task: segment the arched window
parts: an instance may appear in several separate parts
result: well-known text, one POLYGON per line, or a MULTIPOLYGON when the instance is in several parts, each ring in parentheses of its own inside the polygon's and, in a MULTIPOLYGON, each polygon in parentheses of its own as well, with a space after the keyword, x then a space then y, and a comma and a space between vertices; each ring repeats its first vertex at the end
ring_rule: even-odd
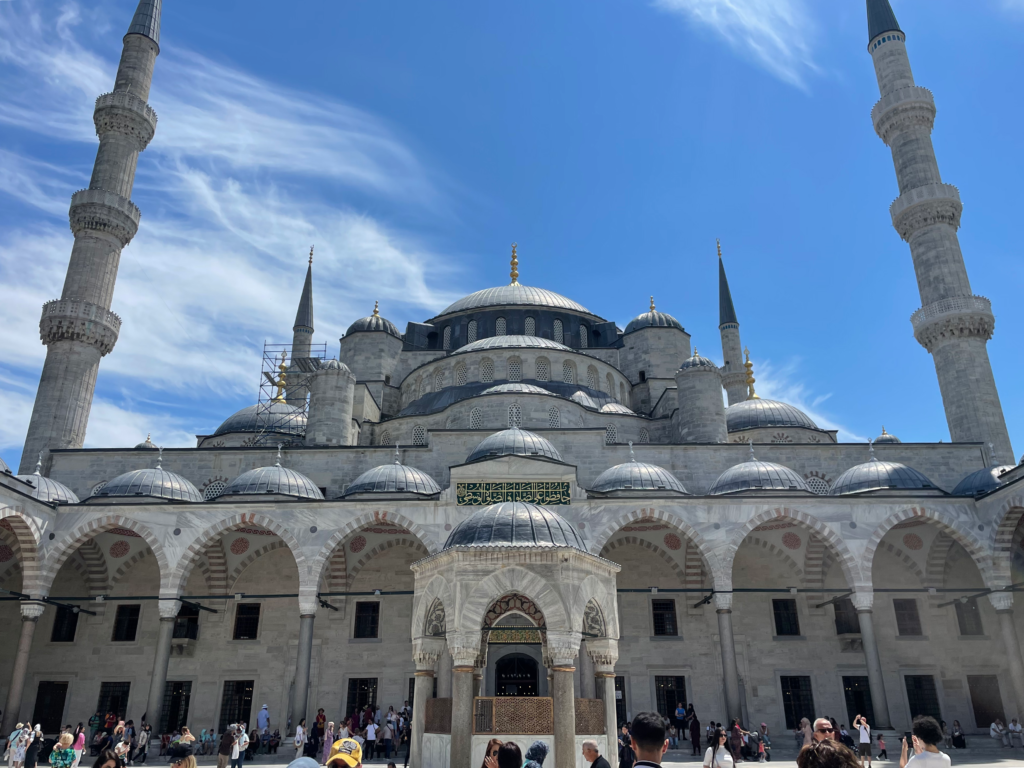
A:
POLYGON ((452 330, 450 326, 446 326, 443 331, 443 350, 451 350, 452 330))
POLYGON ((536 379, 540 381, 550 381, 550 364, 547 358, 538 358, 536 362, 536 379))
POLYGON ((593 366, 589 366, 587 372, 587 386, 593 390, 598 390, 598 374, 597 369, 593 366))
POLYGON ((814 493, 818 495, 828 495, 830 488, 828 482, 819 477, 814 476, 806 478, 807 487, 814 493))
POLYGON ((615 395, 615 388, 613 376, 609 372, 606 376, 606 391, 608 395, 614 397, 615 395))
POLYGON ((793 443, 793 439, 788 435, 782 432, 776 432, 772 437, 770 442, 774 444, 784 444, 793 443))
POLYGON ((560 319, 555 319, 553 323, 553 340, 558 343, 564 343, 563 324, 560 319))
POLYGON ((508 428, 518 427, 522 427, 522 412, 521 408, 518 404, 514 403, 509 406, 508 413, 508 428))
POLYGON ((569 384, 573 384, 575 381, 574 369, 572 363, 569 361, 563 361, 563 367, 562 374, 563 383, 569 384))
POLYGON ((94 486, 91 491, 90 495, 95 496, 98 492, 104 488, 108 481, 103 481, 94 486))
POLYGON ((609 424, 606 428, 606 433, 605 440, 606 444, 614 444, 617 440, 617 430, 615 424, 609 424))
POLYGON ((531 317, 526 317, 525 322, 525 335, 532 336, 536 335, 536 325, 535 318, 531 317))
POLYGON ((379 440, 379 445, 384 446, 390 446, 392 443, 392 439, 389 430, 384 430, 381 434, 379 440))
POLYGON ((557 407, 552 406, 548 411, 548 424, 549 428, 560 428, 560 414, 557 407))
POLYGON ((639 444, 647 444, 650 442, 650 438, 649 431, 645 428, 641 430, 639 436, 639 444))
POLYGON ((427 443, 427 437, 425 427, 418 425, 413 428, 413 445, 418 446, 425 446, 427 443))
POLYGON ((227 486, 223 481, 213 481, 203 491, 203 496, 204 500, 212 500, 216 498, 224 491, 227 486))
POLYGON ((455 382, 456 386, 464 386, 467 382, 468 375, 466 366, 463 364, 458 364, 455 369, 455 382))
POLYGON ((470 418, 470 428, 477 431, 483 427, 483 417, 482 412, 479 408, 475 408, 471 411, 470 418))
POLYGON ((579 329, 580 339, 580 349, 587 349, 589 345, 589 338, 588 331, 586 326, 581 324, 579 329))
POLYGON ((440 369, 435 372, 434 379, 434 390, 439 392, 444 388, 444 384, 445 374, 444 369, 440 369))
POLYGON ((496 319, 495 326, 495 336, 502 336, 506 335, 506 320, 503 316, 496 319))
POLYGON ((492 382, 494 379, 494 362, 490 359, 483 359, 480 364, 481 380, 483 382, 492 382))
POLYGON ((477 341, 478 335, 478 324, 476 320, 471 320, 468 325, 467 339, 468 343, 472 343, 477 341))
POLYGON ((510 358, 507 362, 508 381, 513 382, 520 382, 522 379, 522 364, 520 358, 510 358))

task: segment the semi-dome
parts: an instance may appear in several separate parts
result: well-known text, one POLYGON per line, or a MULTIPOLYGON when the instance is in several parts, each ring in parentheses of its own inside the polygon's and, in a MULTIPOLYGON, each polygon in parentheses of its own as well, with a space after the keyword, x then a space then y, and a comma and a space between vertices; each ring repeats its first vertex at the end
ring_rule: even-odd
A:
POLYGON ((728 469, 719 476, 708 491, 708 495, 720 495, 743 492, 790 492, 801 491, 810 493, 807 483, 794 471, 782 465, 757 460, 751 452, 751 458, 728 469))
POLYGON ((138 444, 133 448, 136 450, 159 450, 158 446, 151 441, 151 433, 148 433, 145 441, 138 444))
POLYGON ((560 309, 593 316, 591 312, 580 304, 552 291, 526 286, 516 282, 508 285, 480 290, 458 300, 439 313, 438 317, 461 312, 492 307, 517 306, 534 306, 546 309, 560 309))
POLYGON ((730 433, 748 429, 786 427, 818 430, 817 425, 805 414, 797 408, 781 402, 757 398, 744 401, 728 407, 726 411, 727 429, 730 433))
POLYGON ((452 530, 444 546, 445 550, 456 547, 569 547, 586 552, 586 547, 581 536, 572 525, 559 515, 544 507, 524 502, 506 502, 488 506, 478 510, 452 530))
POLYGON ((682 483, 671 473, 656 465, 631 460, 607 469, 598 476, 591 490, 598 493, 608 493, 616 491, 666 491, 682 494, 688 493, 682 483))
POLYGON ((900 439, 894 435, 887 433, 883 425, 881 435, 874 440, 874 444, 897 444, 902 443, 900 439))
POLYGON ((601 413, 619 414, 628 415, 636 415, 635 412, 620 403, 611 402, 603 405, 599 409, 601 413))
POLYGON ((305 434, 307 416, 304 411, 285 402, 275 400, 267 404, 260 404, 249 406, 238 411, 223 422, 215 432, 214 436, 232 433, 269 433, 301 436, 305 434))
POLYGON ((120 497, 153 497, 176 501, 203 502, 203 496, 189 480, 175 473, 158 468, 134 470, 115 477, 93 494, 93 498, 120 497))
POLYGON ((574 351, 563 344, 539 336, 519 335, 503 335, 484 338, 465 345, 456 350, 453 354, 460 354, 479 351, 512 348, 546 349, 567 352, 574 351))
POLYGON ((493 386, 486 389, 480 395, 503 394, 528 394, 553 395, 553 393, 541 387, 521 382, 511 382, 493 386))
POLYGON ((0 472, 10 472, 10 469, 8 465, 4 462, 2 458, 0 458, 0 472))
POLYGON ((900 463, 876 460, 873 456, 868 462, 854 466, 841 474, 834 483, 829 492, 830 496, 839 496, 864 492, 893 490, 902 491, 937 491, 936 486, 925 476, 917 470, 900 463))
POLYGON ((581 389, 579 389, 571 394, 570 399, 583 407, 594 410, 599 410, 601 406, 599 404, 588 392, 581 389))
POLYGON ((17 475, 16 478, 28 484, 33 488, 27 493, 41 502, 52 504, 76 504, 80 501, 76 494, 63 484, 41 475, 41 462, 38 462, 34 474, 17 475))
POLYGON ((397 338, 401 339, 402 335, 398 328, 390 321, 380 315, 378 304, 376 301, 372 315, 358 319, 349 326, 345 334, 347 336, 353 333, 362 332, 385 332, 397 338))
POLYGON ((649 311, 639 315, 629 322, 625 329, 624 334, 628 334, 632 332, 643 328, 656 327, 661 327, 674 328, 680 330, 684 330, 682 325, 677 319, 666 313, 660 312, 655 310, 652 296, 651 308, 649 311))
POLYGON ((1011 465, 989 467, 970 473, 959 482, 952 492, 953 496, 979 496, 990 492, 1007 482, 999 477, 1004 473, 1015 468, 1011 465))
POLYGON ((680 366, 680 370, 687 370, 695 368, 718 370, 718 366, 711 360, 699 355, 694 349, 694 355, 684 360, 680 366))
POLYGON ((562 458, 560 454, 550 441, 532 432, 515 427, 491 435, 480 442, 476 448, 467 459, 467 463, 500 456, 511 455, 542 457, 561 462, 562 458))
POLYGON ((263 467, 250 470, 237 477, 219 494, 219 498, 238 495, 257 495, 274 494, 306 499, 323 500, 324 496, 312 480, 297 471, 283 467, 278 463, 273 466, 263 467))
POLYGON ((361 474, 344 490, 343 497, 365 493, 409 493, 424 496, 432 496, 440 493, 441 489, 431 476, 416 468, 400 464, 396 462, 375 467, 361 474))

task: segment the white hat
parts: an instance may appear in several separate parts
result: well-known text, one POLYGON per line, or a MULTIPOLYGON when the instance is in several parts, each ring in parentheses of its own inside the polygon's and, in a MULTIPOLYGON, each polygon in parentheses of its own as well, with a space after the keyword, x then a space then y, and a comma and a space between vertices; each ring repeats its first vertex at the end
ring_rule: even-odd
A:
POLYGON ((265 703, 263 706, 262 704, 262 709, 267 709, 268 707, 265 703))

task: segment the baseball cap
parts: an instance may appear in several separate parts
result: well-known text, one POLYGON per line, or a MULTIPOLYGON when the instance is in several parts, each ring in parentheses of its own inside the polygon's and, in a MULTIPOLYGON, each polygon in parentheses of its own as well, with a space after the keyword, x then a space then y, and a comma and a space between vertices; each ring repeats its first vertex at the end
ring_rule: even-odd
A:
POLYGON ((345 738, 337 741, 332 745, 331 752, 326 764, 329 766, 333 763, 338 763, 349 768, 355 768, 361 764, 362 760, 362 751, 358 742, 353 739, 345 738))

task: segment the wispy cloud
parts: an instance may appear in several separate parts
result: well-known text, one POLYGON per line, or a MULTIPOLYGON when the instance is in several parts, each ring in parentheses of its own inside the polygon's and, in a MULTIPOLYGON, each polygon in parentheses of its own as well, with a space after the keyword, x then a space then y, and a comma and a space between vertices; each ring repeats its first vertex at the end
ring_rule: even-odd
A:
POLYGON ((654 5, 662 10, 680 15, 699 27, 709 28, 718 34, 740 53, 751 58, 780 79, 804 89, 808 75, 818 71, 808 41, 813 39, 813 23, 808 14, 804 0, 654 0, 654 5))

